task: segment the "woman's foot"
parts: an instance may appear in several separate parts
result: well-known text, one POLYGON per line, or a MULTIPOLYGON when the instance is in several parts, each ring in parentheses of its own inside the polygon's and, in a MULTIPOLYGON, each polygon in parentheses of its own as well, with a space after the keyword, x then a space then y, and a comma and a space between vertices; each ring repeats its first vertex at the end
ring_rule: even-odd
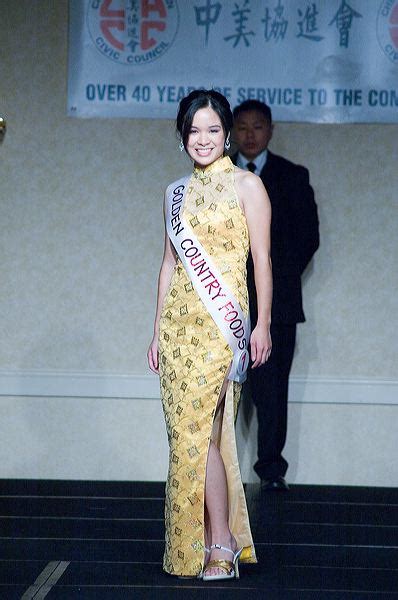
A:
MULTIPOLYGON (((237 544, 234 537, 230 536, 228 539, 218 540, 211 545, 209 554, 205 553, 208 559, 208 564, 212 561, 226 561, 231 563, 237 550, 237 544)), ((205 567, 204 572, 206 577, 218 577, 226 574, 226 570, 219 567, 213 566, 205 567)))

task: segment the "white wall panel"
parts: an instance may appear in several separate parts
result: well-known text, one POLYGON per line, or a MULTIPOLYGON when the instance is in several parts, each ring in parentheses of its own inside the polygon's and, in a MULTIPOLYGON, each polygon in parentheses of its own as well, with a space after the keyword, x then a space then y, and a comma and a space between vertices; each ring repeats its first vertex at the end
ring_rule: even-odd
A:
MULTIPOLYGON (((1 404, 0 435, 1 477, 158 478, 164 473, 166 444, 158 400, 142 399, 155 394, 154 380, 147 384, 146 348, 151 336, 157 277, 163 242, 161 210, 163 187, 189 169, 188 161, 179 152, 172 121, 147 120, 81 120, 66 118, 67 1, 22 0, 8 4, 3 12, 0 45, 2 51, 0 114, 7 119, 8 131, 0 149, 1 172, 0 229, 0 370, 1 404), (143 438, 150 424, 154 430, 154 437, 143 438), (122 400, 114 399, 116 385, 122 400), (78 398, 83 392, 93 398, 78 398)), ((271 149, 309 168, 319 208, 322 244, 303 280, 307 324, 300 325, 291 385, 290 425, 287 449, 292 465, 289 475, 293 481, 388 485, 397 474, 392 470, 393 432, 397 430, 396 387, 398 358, 397 325, 398 306, 397 271, 398 237, 396 177, 398 125, 348 125, 341 126, 277 123, 271 149)), ((250 477, 256 421, 252 421, 243 453, 245 478, 250 477)))

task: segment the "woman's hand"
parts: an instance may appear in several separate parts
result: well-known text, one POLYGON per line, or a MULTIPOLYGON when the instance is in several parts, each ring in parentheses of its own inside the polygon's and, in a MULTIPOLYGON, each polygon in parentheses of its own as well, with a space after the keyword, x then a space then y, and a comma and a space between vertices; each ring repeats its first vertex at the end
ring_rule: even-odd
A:
POLYGON ((154 373, 159 374, 159 368, 158 345, 158 336, 154 334, 154 336, 148 350, 147 355, 148 363, 149 367, 154 373))
POLYGON ((268 326, 257 325, 252 332, 250 340, 250 347, 251 359, 253 363, 251 368, 255 368, 266 363, 269 358, 272 348, 272 344, 270 330, 268 326))

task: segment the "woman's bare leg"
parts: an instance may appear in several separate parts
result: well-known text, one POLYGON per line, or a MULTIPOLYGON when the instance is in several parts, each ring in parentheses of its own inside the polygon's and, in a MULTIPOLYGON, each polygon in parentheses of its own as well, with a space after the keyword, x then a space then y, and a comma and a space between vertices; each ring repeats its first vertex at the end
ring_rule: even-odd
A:
MULTIPOLYGON (((211 440, 210 444, 207 463, 205 493, 206 509, 209 521, 207 529, 211 537, 209 546, 216 543, 236 551, 236 542, 230 531, 228 523, 228 492, 226 476, 224 464, 220 453, 216 445, 211 440)), ((232 556, 231 554, 219 549, 213 549, 210 555, 210 560, 231 560, 232 556)), ((223 572, 217 568, 211 568, 206 571, 206 575, 217 575, 223 572)))

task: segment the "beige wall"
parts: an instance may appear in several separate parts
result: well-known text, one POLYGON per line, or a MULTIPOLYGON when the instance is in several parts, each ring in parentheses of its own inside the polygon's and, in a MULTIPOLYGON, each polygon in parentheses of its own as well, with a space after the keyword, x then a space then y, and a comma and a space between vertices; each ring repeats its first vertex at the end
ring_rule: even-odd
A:
MULTIPOLYGON (((0 313, 3 330, 0 341, 0 447, 0 477, 162 478, 167 460, 165 437, 159 454, 156 444, 164 433, 161 412, 144 357, 151 334, 157 274, 162 248, 161 204, 163 187, 190 167, 178 150, 172 121, 112 119, 79 120, 66 117, 67 1, 22 0, 7 5, 0 34, 0 114, 8 119, 8 132, 0 149, 1 203, 0 313), (136 441, 147 454, 149 467, 142 472, 136 441), (103 454, 97 448, 102 435, 114 450, 103 454), (88 374, 94 383, 82 392, 80 375, 88 374), (29 398, 33 379, 41 381, 35 398, 29 398), (136 391, 137 378, 144 376, 144 393, 136 391), (117 386, 124 377, 129 385, 121 394, 117 386), (81 443, 68 434, 72 429, 81 443), (156 435, 147 437, 152 426, 156 435), (43 27, 43 14, 49 23, 43 27)), ((271 150, 308 166, 316 193, 321 224, 321 247, 305 277, 304 292, 307 323, 299 327, 297 351, 293 369, 288 453, 291 480, 302 482, 390 484, 398 474, 389 463, 395 445, 398 349, 396 332, 398 308, 397 279, 397 125, 326 125, 277 123, 271 150)), ((251 416, 247 431, 242 410, 239 425, 239 438, 245 479, 250 479, 254 450, 255 421, 251 416)))

